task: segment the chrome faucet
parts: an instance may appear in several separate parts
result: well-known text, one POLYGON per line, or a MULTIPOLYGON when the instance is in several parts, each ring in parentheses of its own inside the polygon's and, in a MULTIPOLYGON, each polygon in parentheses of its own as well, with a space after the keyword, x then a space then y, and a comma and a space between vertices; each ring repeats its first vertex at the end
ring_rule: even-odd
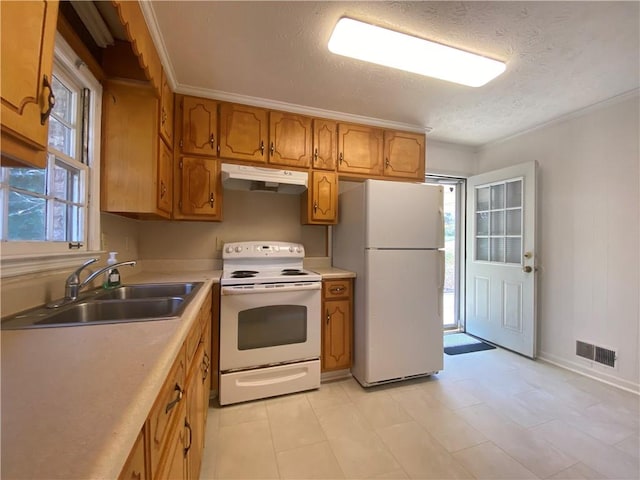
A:
POLYGON ((80 275, 83 269, 92 264, 98 261, 98 258, 92 258, 87 261, 81 266, 68 276, 65 282, 65 297, 59 301, 50 303, 46 306, 49 308, 54 308, 62 306, 77 300, 81 289, 83 288, 99 275, 111 269, 126 265, 135 266, 137 262, 135 260, 120 262, 106 266, 90 274, 84 281, 80 282, 80 275))

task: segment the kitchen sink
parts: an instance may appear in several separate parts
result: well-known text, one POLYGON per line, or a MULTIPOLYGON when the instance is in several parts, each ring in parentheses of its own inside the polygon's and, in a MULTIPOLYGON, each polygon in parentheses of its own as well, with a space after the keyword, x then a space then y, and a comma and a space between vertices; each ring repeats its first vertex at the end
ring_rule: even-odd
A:
POLYGON ((78 324, 101 323, 115 323, 141 321, 153 319, 165 319, 169 317, 177 317, 181 311, 185 299, 178 297, 161 298, 138 300, 91 301, 84 303, 75 304, 34 323, 34 326, 61 326, 78 324))
POLYGON ((94 298, 102 300, 105 299, 120 299, 124 300, 131 299, 140 299, 160 297, 183 297, 191 294, 198 290, 202 282, 196 283, 172 283, 150 284, 140 284, 123 286, 97 294, 94 298))
POLYGON ((88 325, 166 320, 179 317, 204 282, 190 283, 144 284, 122 286, 110 291, 95 290, 84 295, 78 301, 56 308, 38 307, 2 320, 1 328, 5 330, 88 325))

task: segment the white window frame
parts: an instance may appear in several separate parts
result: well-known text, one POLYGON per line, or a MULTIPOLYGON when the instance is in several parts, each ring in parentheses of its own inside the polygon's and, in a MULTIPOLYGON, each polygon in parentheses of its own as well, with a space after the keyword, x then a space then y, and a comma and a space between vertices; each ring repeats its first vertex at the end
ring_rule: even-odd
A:
POLYGON ((55 49, 55 59, 62 67, 73 74, 80 84, 92 90, 89 107, 91 128, 88 137, 88 147, 90 162, 88 180, 85 184, 87 199, 87 208, 85 221, 86 237, 86 244, 77 250, 69 250, 66 242, 2 242, 2 250, 0 254, 0 278, 5 278, 34 273, 50 272, 79 265, 89 258, 94 258, 105 252, 100 249, 100 154, 102 103, 102 86, 89 70, 86 65, 60 35, 56 32, 55 49))

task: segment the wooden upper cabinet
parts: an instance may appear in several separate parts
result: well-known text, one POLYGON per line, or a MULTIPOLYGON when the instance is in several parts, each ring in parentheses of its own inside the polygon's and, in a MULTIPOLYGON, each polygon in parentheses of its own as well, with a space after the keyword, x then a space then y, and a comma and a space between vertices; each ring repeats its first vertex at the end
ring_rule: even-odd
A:
POLYGON ((311 171, 311 184, 306 194, 301 196, 302 200, 301 213, 302 219, 302 223, 309 224, 333 224, 337 223, 338 198, 338 180, 336 172, 320 171, 311 171))
POLYGON ((376 128, 361 125, 342 123, 338 123, 338 171, 344 173, 354 173, 366 175, 383 175, 383 131, 376 128))
POLYGON ((181 191, 179 205, 180 215, 174 215, 174 218, 210 220, 221 220, 222 210, 222 199, 219 161, 205 158, 183 157, 180 161, 181 178, 180 185, 181 191))
POLYGON ((218 102, 212 100, 187 96, 182 96, 180 102, 180 106, 182 113, 182 136, 180 140, 181 153, 192 154, 211 156, 217 156, 218 149, 217 144, 217 116, 218 102))
POLYGON ((268 111, 260 108, 236 104, 224 103, 220 105, 220 157, 262 163, 267 163, 268 121, 268 111))
POLYGON ((392 177, 409 178, 424 181, 425 169, 425 135, 405 132, 393 131, 384 131, 384 175, 392 177))
POLYGON ((318 119, 314 119, 313 124, 313 142, 314 146, 313 163, 313 167, 317 169, 332 170, 336 170, 337 144, 337 122, 328 120, 318 119))
POLYGON ((174 96, 163 70, 162 81, 162 90, 160 108, 160 135, 171 149, 173 149, 174 127, 174 96))
POLYGON ((101 202, 102 211, 121 214, 138 218, 169 218, 172 204, 171 152, 158 135, 159 127, 159 100, 152 88, 136 83, 109 81, 104 83, 102 117, 101 202))
POLYGON ((58 5, 58 0, 19 2, 5 1, 0 2, 2 68, 0 69, 1 121, 1 148, 3 165, 26 164, 41 168, 46 167, 46 156, 48 125, 48 117, 55 101, 52 88, 52 68, 58 5))
POLYGON ((173 195, 172 180, 173 176, 172 172, 173 160, 173 155, 170 149, 162 140, 158 140, 159 145, 158 172, 157 205, 159 210, 165 211, 169 216, 172 211, 173 195))
POLYGON ((289 113, 274 111, 269 112, 269 163, 275 165, 301 167, 310 167, 312 156, 312 119, 306 116, 289 113))

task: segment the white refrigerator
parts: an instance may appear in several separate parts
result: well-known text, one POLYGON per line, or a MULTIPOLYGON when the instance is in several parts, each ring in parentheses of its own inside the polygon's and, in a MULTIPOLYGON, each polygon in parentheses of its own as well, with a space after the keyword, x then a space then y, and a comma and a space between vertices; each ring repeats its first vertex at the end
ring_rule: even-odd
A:
POLYGON ((444 231, 442 187, 390 181, 368 180, 351 186, 339 195, 339 223, 333 227, 333 266, 356 272, 354 299, 354 344, 352 374, 363 387, 436 373, 443 368, 442 292, 444 277, 444 231))

